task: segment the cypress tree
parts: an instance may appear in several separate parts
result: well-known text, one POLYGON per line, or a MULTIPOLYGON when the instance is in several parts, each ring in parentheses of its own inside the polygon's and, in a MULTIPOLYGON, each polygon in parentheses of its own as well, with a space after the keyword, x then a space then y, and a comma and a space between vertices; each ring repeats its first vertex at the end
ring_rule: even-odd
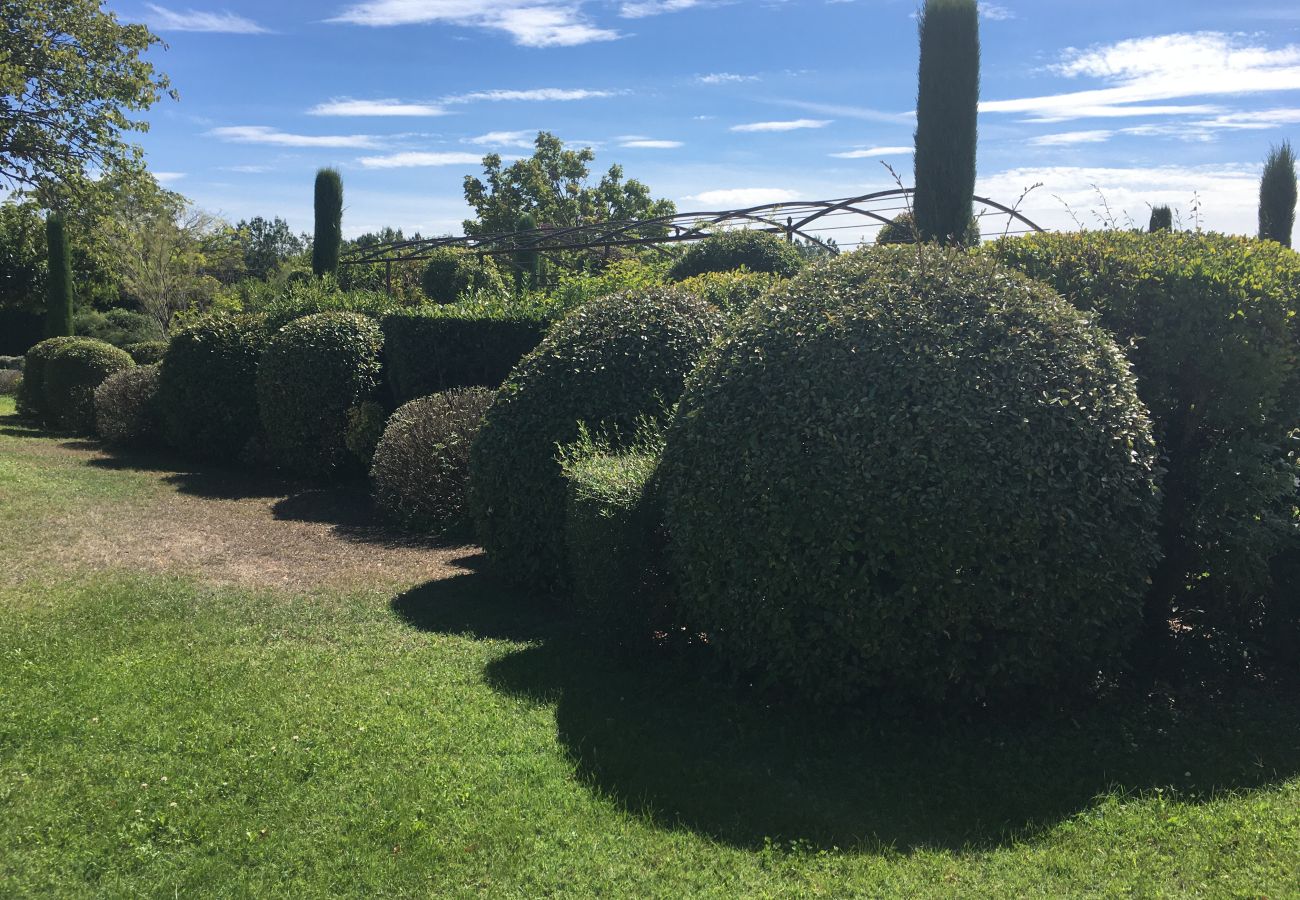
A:
POLYGON ((920 240, 954 244, 964 243, 971 218, 975 183, 980 54, 977 0, 926 0, 919 22, 920 57, 914 165, 915 179, 914 216, 920 240))
POLYGON ((1283 142, 1280 146, 1271 148, 1260 183, 1259 218, 1259 238, 1273 240, 1287 247, 1291 247, 1297 199, 1296 157, 1289 142, 1283 142))
POLYGON ((340 173, 334 168, 321 168, 316 175, 314 203, 315 211, 315 225, 312 258, 312 268, 315 275, 333 274, 337 271, 341 240, 341 224, 343 201, 343 187, 340 173))
POLYGON ((46 221, 48 262, 45 334, 47 338, 73 335, 73 285, 70 256, 67 244, 64 217, 57 213, 50 213, 46 221))
POLYGON ((1172 209, 1166 205, 1160 205, 1152 208, 1149 224, 1149 233, 1155 233, 1160 231, 1164 231, 1168 232, 1173 230, 1173 218, 1172 209))
MULTIPOLYGON (((536 289, 542 279, 542 258, 540 253, 534 250, 519 250, 513 254, 513 261, 515 269, 516 291, 521 294, 528 290, 536 289)), ((537 226, 532 212, 525 212, 517 219, 516 230, 521 232, 534 230, 537 226)))

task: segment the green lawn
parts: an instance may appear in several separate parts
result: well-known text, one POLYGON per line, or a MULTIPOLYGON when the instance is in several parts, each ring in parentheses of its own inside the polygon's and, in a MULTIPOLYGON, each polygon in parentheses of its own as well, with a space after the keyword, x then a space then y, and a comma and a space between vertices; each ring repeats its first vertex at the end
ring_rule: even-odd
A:
POLYGON ((796 710, 771 710, 663 660, 620 664, 573 640, 554 614, 497 589, 470 556, 459 574, 406 591, 257 591, 214 586, 192 578, 95 569, 61 557, 57 525, 82 504, 144 503, 166 486, 142 472, 89 465, 74 454, 15 452, 40 438, 18 428, 0 405, 0 556, 20 575, 0 579, 0 896, 322 896, 668 896, 1300 896, 1300 712, 1293 695, 1242 689, 1214 698, 1129 697, 1043 719, 943 722, 837 716, 822 724, 796 710))

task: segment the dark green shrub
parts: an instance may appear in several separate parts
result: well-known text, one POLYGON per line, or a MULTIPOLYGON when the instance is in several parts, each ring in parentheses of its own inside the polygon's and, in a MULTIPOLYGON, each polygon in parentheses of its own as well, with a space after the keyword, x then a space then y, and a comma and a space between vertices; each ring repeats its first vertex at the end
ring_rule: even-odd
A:
POLYGON ((201 318, 179 332, 171 339, 160 366, 159 396, 164 438, 169 445, 189 455, 229 461, 237 459, 251 440, 260 433, 256 386, 257 363, 268 339, 264 319, 255 315, 212 315, 201 318))
POLYGON ((563 531, 566 487, 556 456, 557 446, 576 440, 580 421, 615 434, 629 433, 640 418, 669 408, 679 395, 686 376, 702 352, 721 331, 724 319, 717 310, 680 288, 659 288, 618 294, 590 302, 557 322, 539 347, 523 359, 499 391, 471 453, 471 506, 481 542, 495 565, 511 579, 539 593, 564 590, 565 555, 563 531))
POLYGON ((376 503, 393 522, 410 531, 453 536, 469 533, 469 451, 495 393, 485 388, 452 389, 415 400, 400 407, 392 416, 375 451, 370 474, 376 503))
POLYGON ((1173 231, 1173 211, 1168 205, 1154 206, 1151 212, 1148 229, 1148 233, 1154 233, 1162 231, 1173 231))
MULTIPOLYGON (((917 244, 915 221, 912 213, 904 212, 895 217, 878 231, 875 241, 876 245, 907 244, 917 244)), ((969 246, 977 246, 981 240, 980 222, 972 216, 965 234, 963 243, 969 246)))
POLYGON ((314 189, 314 235, 312 249, 312 271, 317 276, 332 275, 337 271, 341 240, 341 221, 343 205, 343 186, 340 173, 334 168, 323 168, 317 171, 314 189))
POLYGON ((675 263, 668 274, 671 281, 680 281, 709 272, 726 272, 744 268, 752 272, 769 273, 784 277, 794 276, 804 265, 805 260, 796 247, 783 238, 767 232, 752 230, 734 230, 715 235, 691 246, 679 261, 675 263))
POLYGON ((44 380, 47 363, 58 349, 79 339, 69 336, 60 336, 41 341, 28 350, 24 358, 24 378, 17 395, 16 406, 18 414, 24 418, 38 422, 44 421, 46 417, 46 406, 44 380))
POLYGON ((373 319, 355 313, 325 312, 290 321, 272 337, 259 363, 257 378, 258 407, 271 454, 279 465, 298 475, 316 478, 344 475, 361 468, 346 446, 347 410, 372 397, 379 384, 382 334, 373 319))
POLYGON ((767 273, 754 273, 742 270, 733 272, 707 273, 681 281, 681 287, 699 297, 718 309, 731 319, 739 316, 755 301, 780 282, 780 277, 767 273))
POLYGON ((103 342, 85 338, 78 338, 57 348, 45 364, 44 375, 45 417, 46 424, 73 433, 88 435, 95 433, 95 414, 94 391, 109 376, 119 371, 134 367, 135 363, 125 351, 103 342))
POLYGON ((446 304, 455 302, 468 294, 482 292, 492 295, 505 294, 506 288, 498 268, 492 259, 452 248, 445 248, 433 252, 425 267, 421 280, 421 285, 426 296, 435 303, 446 304))
POLYGON ((1280 146, 1271 149, 1261 178, 1259 206, 1259 238, 1276 241, 1286 247, 1291 247, 1297 199, 1296 157, 1289 142, 1283 142, 1280 146))
POLYGON ((120 370, 107 378, 94 391, 95 421, 97 433, 106 443, 122 446, 152 446, 161 440, 161 423, 158 399, 159 369, 158 365, 144 365, 120 370))
POLYGON ((0 368, 0 396, 17 396, 20 391, 23 378, 22 372, 16 369, 0 368))
POLYGON ((368 471, 372 462, 375 450, 384 432, 389 415, 388 410, 380 403, 368 400, 349 408, 346 413, 345 446, 368 471))
POLYGON ((44 330, 44 319, 43 314, 21 309, 4 308, 0 305, 0 353, 11 354, 23 354, 43 338, 44 330))
POLYGON ((160 363, 167 349, 167 341, 145 341, 125 345, 123 348, 139 366, 155 365, 160 363))
POLYGON ((388 313, 402 309, 402 305, 380 292, 359 290, 345 291, 331 275, 288 284, 257 311, 265 316, 268 331, 272 334, 293 320, 309 315, 325 312, 349 312, 363 314, 377 319, 388 313))
POLYGON ((1244 637, 1261 614, 1260 605, 1267 588, 1269 562, 1286 535, 1294 493, 1294 471, 1287 458, 1287 436, 1300 420, 1297 357, 1300 335, 1293 313, 1300 309, 1300 256, 1272 243, 1218 235, 1179 233, 1139 234, 1109 231, 1077 234, 1034 235, 996 242, 987 251, 1003 262, 1049 284, 1128 345, 1142 400, 1150 408, 1165 468, 1161 537, 1163 556, 1148 603, 1149 653, 1168 638, 1171 617, 1232 637, 1244 637))
POLYGON ((1140 625, 1142 592, 1155 557, 1156 465, 1149 424, 1126 361, 1110 337, 1044 286, 959 251, 928 246, 854 253, 810 270, 757 303, 692 376, 670 428, 660 470, 671 564, 686 626, 703 633, 731 665, 804 696, 839 702, 884 688, 922 697, 983 696, 1088 684, 1129 645, 1140 625))
POLYGON ((399 404, 450 388, 476 386, 498 387, 522 358, 540 343, 551 323, 548 314, 532 308, 515 308, 508 304, 455 304, 446 306, 391 313, 382 319, 385 344, 386 379, 394 401, 399 404))
POLYGON ((913 216, 922 241, 958 245, 968 241, 976 174, 977 114, 980 84, 979 14, 977 0, 927 0, 919 16, 920 55, 914 161, 915 187, 913 216))
POLYGON ((24 358, 21 356, 0 356, 0 369, 21 371, 24 364, 24 358))
POLYGON ((46 308, 45 337, 69 336, 73 334, 73 316, 74 296, 70 249, 67 242, 64 218, 61 214, 51 212, 46 221, 48 264, 48 274, 46 282, 46 308))
POLYGON ((157 320, 148 315, 119 307, 103 311, 87 308, 77 311, 74 323, 76 335, 97 339, 125 349, 127 345, 160 340, 163 334, 157 320))

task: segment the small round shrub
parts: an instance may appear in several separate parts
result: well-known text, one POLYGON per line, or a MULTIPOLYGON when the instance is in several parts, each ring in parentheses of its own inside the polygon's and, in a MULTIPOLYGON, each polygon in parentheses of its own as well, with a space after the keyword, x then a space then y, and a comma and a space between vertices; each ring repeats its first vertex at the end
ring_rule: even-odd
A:
MULTIPOLYGON (((876 236, 875 244, 879 245, 902 244, 913 244, 917 243, 914 217, 909 211, 898 215, 880 229, 876 236)), ((965 236, 965 244, 969 246, 978 246, 981 241, 981 233, 978 219, 972 218, 965 236)))
POLYGON ((453 249, 447 248, 436 251, 427 264, 421 278, 421 285, 427 297, 435 303, 444 304, 455 302, 469 292, 485 292, 495 294, 505 293, 505 284, 495 263, 489 258, 453 249))
POLYGON ((85 337, 63 345, 56 350, 45 365, 44 377, 45 415, 47 424, 74 433, 88 435, 95 433, 95 389, 109 376, 119 371, 134 367, 135 363, 125 351, 104 342, 85 337))
POLYGON ((138 366, 154 365, 160 363, 167 349, 167 341, 145 341, 125 345, 123 349, 131 356, 138 366))
POLYGON ((212 315, 201 318, 172 337, 160 366, 159 400, 166 443, 187 455, 223 460, 239 459, 247 444, 260 433, 256 387, 257 364, 268 339, 263 318, 253 315, 212 315))
POLYGON ((46 408, 44 384, 46 365, 59 348, 80 339, 70 336, 59 336, 41 341, 30 348, 24 356, 24 377, 16 399, 17 412, 23 418, 42 423, 46 417, 46 408))
POLYGON ((387 409, 378 402, 367 400, 348 409, 346 415, 345 446, 368 469, 371 464, 375 450, 384 432, 389 415, 387 409))
POLYGON ((565 582, 564 517, 566 491, 556 447, 576 440, 580 422, 610 434, 631 434, 641 418, 662 413, 678 399, 687 373, 721 330, 725 321, 717 310, 685 290, 670 287, 626 292, 591 301, 557 322, 540 346, 522 360, 497 394, 471 453, 471 506, 480 540, 494 563, 510 579, 537 592, 563 591, 565 582))
POLYGON ((17 396, 20 391, 23 380, 23 373, 15 369, 0 369, 0 396, 17 396))
POLYGON ((734 230, 715 235, 691 246, 684 256, 673 265, 669 274, 671 280, 680 281, 709 272, 726 272, 744 268, 752 272, 770 273, 783 277, 793 277, 807 262, 795 246, 777 235, 756 230, 734 230))
POLYGON ((731 318, 737 317, 755 301, 780 282, 780 277, 767 273, 761 273, 739 270, 731 272, 712 272, 686 279, 680 283, 682 288, 698 296, 731 318))
POLYGON ((390 419, 375 450, 370 474, 376 503, 392 521, 409 531, 456 536, 469 531, 468 497, 470 448, 496 392, 486 388, 453 389, 414 400, 400 407, 390 419))
POLYGON ((113 445, 142 447, 156 444, 161 438, 161 428, 158 399, 159 367, 155 365, 145 365, 121 370, 110 376, 94 390, 96 432, 105 442, 113 445))
POLYGON ((284 326, 272 337, 258 365, 257 386, 259 409, 270 452, 278 464, 296 474, 314 478, 328 478, 361 469, 346 445, 347 410, 372 397, 379 383, 382 334, 376 321, 358 313, 324 312, 297 319, 284 326))
POLYGON ((708 635, 717 652, 737 668, 803 696, 836 703, 885 689, 918 698, 976 697, 1088 684, 1126 648, 1140 626, 1143 590, 1156 555, 1157 469, 1151 427, 1126 360, 1112 339, 1048 288, 966 253, 929 246, 856 252, 810 270, 756 305, 693 374, 670 429, 661 470, 672 569, 677 579, 685 624, 708 635))

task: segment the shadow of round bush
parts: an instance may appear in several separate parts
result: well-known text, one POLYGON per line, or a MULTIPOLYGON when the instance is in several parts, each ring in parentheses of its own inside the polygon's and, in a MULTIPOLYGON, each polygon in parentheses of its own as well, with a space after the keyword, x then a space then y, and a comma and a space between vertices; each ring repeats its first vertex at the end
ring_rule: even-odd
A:
POLYGON ((161 429, 158 396, 159 369, 156 364, 124 369, 108 377, 94 392, 96 432, 107 443, 119 446, 148 447, 160 441, 161 429))
POLYGON ((767 232, 745 229, 720 233, 692 245, 682 258, 673 265, 669 273, 670 281, 680 281, 711 272, 728 272, 744 268, 753 273, 768 273, 790 278, 802 269, 806 261, 795 246, 782 238, 767 232))
POLYGON ((455 536, 469 531, 468 497, 470 448, 496 392, 486 388, 454 389, 411 401, 398 409, 389 420, 374 454, 370 472, 375 502, 389 519, 408 531, 455 536))
POLYGON ((928 699, 1086 686, 1119 657, 1139 628, 1143 592, 1156 554, 1157 466, 1150 425, 1127 362, 1111 338, 1045 286, 958 251, 911 247, 857 252, 810 270, 755 305, 692 376, 669 432, 661 474, 671 558, 686 624, 703 633, 731 666, 800 696, 836 703, 882 689, 928 699))
POLYGON ((361 470, 360 462, 347 448, 347 410, 371 397, 379 386, 382 333, 376 321, 358 313, 324 312, 297 319, 284 326, 271 339, 258 365, 257 384, 258 408, 271 455, 279 465, 300 476, 326 478, 361 470))
POLYGON ((45 364, 44 373, 45 419, 47 424, 76 434, 89 435, 95 433, 95 414, 94 391, 103 381, 114 373, 134 367, 135 363, 125 351, 104 342, 88 338, 76 339, 57 348, 45 364))
POLYGON ((724 319, 716 309, 688 292, 672 287, 630 291, 595 300, 569 314, 554 326, 540 346, 523 359, 498 392, 471 451, 471 507, 478 535, 494 566, 515 583, 541 593, 562 591, 565 584, 564 520, 566 489, 556 449, 577 439, 580 422, 611 435, 632 434, 640 417, 659 415, 675 402, 694 363, 722 330, 724 319))

